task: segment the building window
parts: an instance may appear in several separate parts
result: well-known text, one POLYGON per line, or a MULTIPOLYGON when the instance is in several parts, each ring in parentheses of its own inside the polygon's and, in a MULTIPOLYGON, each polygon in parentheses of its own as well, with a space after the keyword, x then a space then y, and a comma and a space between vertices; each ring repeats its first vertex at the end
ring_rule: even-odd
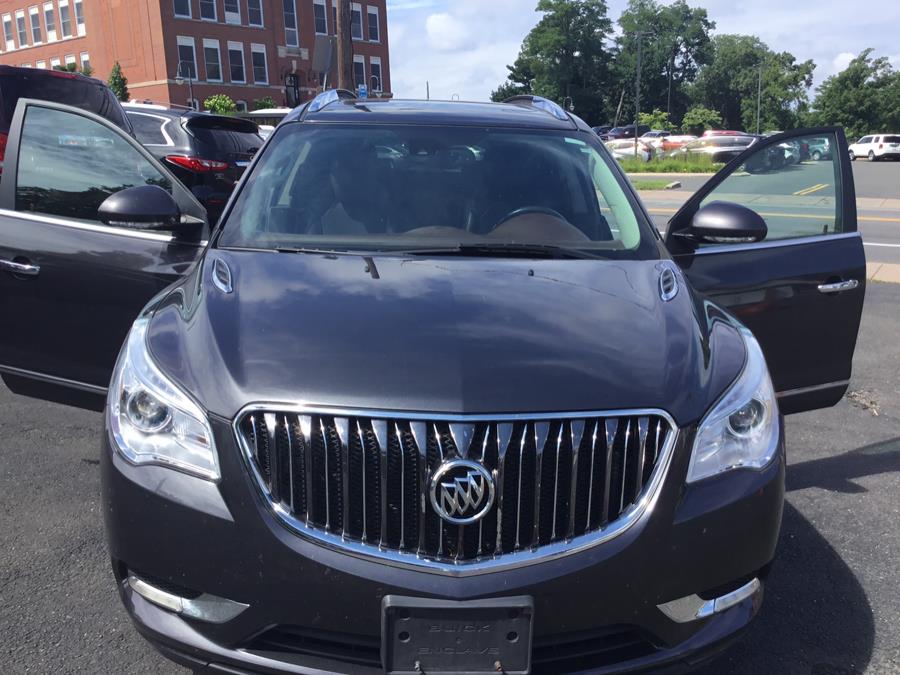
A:
POLYGON ((206 79, 209 81, 222 82, 222 77, 220 51, 219 41, 212 39, 204 39, 203 42, 205 67, 206 71, 206 79))
POLYGON ((191 18, 191 0, 174 0, 174 14, 176 17, 191 18))
POLYGON ((382 92, 384 85, 382 77, 381 58, 374 56, 370 58, 370 73, 369 83, 370 87, 373 92, 382 92))
POLYGON ((21 48, 28 46, 27 37, 27 33, 25 16, 23 10, 20 10, 15 13, 19 47, 21 48))
POLYGON ((243 100, 239 100, 235 102, 237 112, 247 112, 248 108, 247 102, 243 100))
POLYGON ((36 67, 39 69, 46 69, 46 61, 44 60, 40 60, 36 62, 36 67))
POLYGON ((197 75, 195 45, 195 41, 193 37, 177 36, 178 56, 178 61, 176 73, 178 77, 188 78, 192 80, 197 80, 197 75))
POLYGON ((68 54, 66 55, 65 56, 65 64, 67 68, 70 66, 74 66, 76 63, 76 59, 74 54, 68 54))
POLYGON ((239 0, 224 0, 224 5, 225 23, 240 24, 241 20, 239 0))
POLYGON ((266 53, 265 45, 259 44, 251 44, 251 56, 254 82, 258 84, 269 84, 266 53))
POLYGON ((366 85, 365 65, 364 56, 354 56, 354 61, 353 65, 354 71, 354 77, 355 87, 357 88, 362 85, 366 85))
POLYGON ((238 42, 228 42, 228 56, 230 72, 230 78, 231 82, 240 83, 244 83, 246 80, 245 76, 243 43, 238 42))
POLYGON ((325 0, 315 0, 314 5, 315 32, 318 34, 328 34, 327 25, 327 15, 325 3, 325 0))
POLYGON ((68 0, 59 0, 60 25, 62 38, 68 38, 72 37, 71 19, 68 4, 68 0))
POLYGON ((6 14, 2 17, 6 47, 6 51, 13 51, 15 48, 15 44, 13 34, 12 19, 10 14, 6 14))
POLYGON ((376 42, 380 42, 380 30, 378 8, 374 6, 368 6, 367 10, 368 18, 368 37, 369 41, 376 42))
POLYGON ((54 7, 52 2, 47 2, 43 4, 44 19, 47 37, 47 42, 53 42, 57 40, 55 14, 54 7))
POLYGON ((89 71, 90 67, 90 58, 88 52, 81 52, 80 55, 81 71, 89 71))
POLYGON ((216 0, 200 0, 200 17, 204 20, 217 21, 216 0))
POLYGON ((42 37, 40 21, 39 10, 37 6, 29 7, 29 15, 32 37, 32 43, 36 45, 42 43, 42 37))
POLYGON ((295 0, 283 0, 284 19, 285 29, 285 44, 289 47, 298 47, 299 45, 296 6, 295 0))
POLYGON ((261 27, 264 25, 262 4, 261 0, 248 0, 248 25, 261 27))
POLYGON ((351 10, 351 31, 352 39, 357 40, 363 40, 362 23, 362 12, 361 5, 354 3, 351 10))
POLYGON ((82 0, 73 0, 74 11, 76 23, 77 36, 84 36, 86 32, 85 22, 83 13, 82 0))
POLYGON ((50 65, 51 69, 56 69, 60 67, 61 66, 61 62, 60 58, 56 57, 50 59, 50 65))
POLYGON ((337 27, 338 21, 336 0, 332 0, 332 34, 337 35, 337 27))

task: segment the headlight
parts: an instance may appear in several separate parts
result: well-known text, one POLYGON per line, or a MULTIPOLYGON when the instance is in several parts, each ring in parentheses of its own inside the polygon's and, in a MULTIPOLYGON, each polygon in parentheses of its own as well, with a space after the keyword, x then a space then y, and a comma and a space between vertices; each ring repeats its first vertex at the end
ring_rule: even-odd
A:
POLYGON ((134 323, 115 369, 109 391, 107 410, 108 424, 114 438, 116 449, 125 459, 134 464, 157 464, 171 467, 211 480, 219 478, 218 462, 211 429, 204 411, 159 370, 147 351, 145 341, 148 319, 142 317, 134 323))
POLYGON ((777 451, 780 429, 779 414, 774 391, 762 351, 757 341, 748 330, 742 329, 742 334, 747 354, 745 366, 739 377, 703 420, 695 440, 688 472, 687 482, 695 482, 734 468, 762 468, 772 460, 777 451))

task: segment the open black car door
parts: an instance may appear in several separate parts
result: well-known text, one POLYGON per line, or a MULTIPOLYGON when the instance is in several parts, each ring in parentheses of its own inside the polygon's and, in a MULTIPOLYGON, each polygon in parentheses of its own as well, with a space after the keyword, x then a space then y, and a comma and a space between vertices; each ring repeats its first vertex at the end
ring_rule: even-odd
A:
POLYGON ((855 192, 845 136, 840 128, 821 128, 792 131, 760 140, 720 171, 683 206, 669 222, 665 243, 696 290, 728 309, 754 332, 765 353, 783 414, 830 406, 839 401, 848 387, 865 292, 866 269, 863 243, 857 228, 855 192), (698 211, 714 202, 738 203, 763 217, 768 230, 762 241, 738 241, 750 237, 703 237, 691 226, 703 222, 703 214, 695 221, 698 211))
POLYGON ((188 271, 203 251, 203 238, 208 236, 205 211, 183 185, 130 136, 107 120, 78 108, 42 101, 20 99, 10 130, 0 186, 0 316, 4 317, 0 340, 0 375, 13 392, 88 407, 101 407, 117 354, 131 325, 145 304, 156 294, 188 271), (104 219, 98 208, 110 196, 128 188, 162 187, 175 201, 163 195, 172 209, 171 227, 160 229, 168 223, 147 223, 104 219))

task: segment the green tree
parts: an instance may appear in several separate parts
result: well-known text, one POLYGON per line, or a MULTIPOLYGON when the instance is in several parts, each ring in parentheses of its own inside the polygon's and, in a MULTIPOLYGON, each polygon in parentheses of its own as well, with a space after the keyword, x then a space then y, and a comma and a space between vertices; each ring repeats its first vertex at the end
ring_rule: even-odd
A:
POLYGON ((843 71, 826 79, 818 89, 818 94, 814 102, 814 109, 810 116, 810 123, 820 125, 839 125, 844 127, 852 141, 861 136, 879 130, 900 129, 900 72, 894 70, 886 57, 872 58, 872 49, 865 49, 843 71))
POLYGON ((664 111, 655 108, 652 113, 640 113, 638 117, 639 124, 646 125, 655 130, 667 130, 672 129, 673 125, 668 114, 664 111))
POLYGON ((119 101, 127 102, 130 98, 127 86, 127 80, 122 71, 120 63, 116 61, 113 67, 108 80, 108 85, 119 101))
POLYGON ((695 103, 720 112, 725 128, 755 130, 757 125, 757 95, 761 77, 760 116, 760 130, 773 129, 783 130, 797 127, 808 110, 809 96, 815 65, 812 60, 797 62, 796 57, 788 52, 775 53, 757 37, 744 35, 716 35, 712 41, 714 52, 713 59, 701 71, 691 91, 695 103))
POLYGON ((722 118, 716 111, 700 106, 694 106, 687 111, 683 117, 682 124, 682 129, 685 133, 698 135, 708 129, 720 128, 722 124, 722 118))
POLYGON ((237 107, 235 102, 228 96, 224 94, 215 94, 207 98, 203 104, 204 108, 212 113, 224 115, 231 115, 236 111, 237 107))
POLYGON ((253 100, 253 110, 269 109, 278 107, 276 102, 271 96, 267 96, 262 98, 253 100))
POLYGON ((679 120, 690 104, 687 85, 695 80, 701 67, 709 62, 712 56, 710 32, 715 26, 703 8, 692 8, 683 0, 664 6, 654 0, 630 0, 618 21, 622 34, 617 40, 617 52, 615 62, 615 72, 618 82, 617 89, 625 92, 624 119, 634 120, 634 98, 638 32, 642 33, 641 110, 661 109, 669 113, 672 118, 679 120))
POLYGON ((539 0, 535 11, 543 14, 538 23, 524 39, 518 58, 512 66, 508 66, 509 74, 506 82, 493 92, 492 99, 499 100, 517 94, 535 94, 563 103, 567 97, 571 97, 576 113, 590 120, 606 119, 610 106, 608 98, 612 53, 604 44, 604 40, 612 31, 612 22, 607 16, 606 0, 539 0))

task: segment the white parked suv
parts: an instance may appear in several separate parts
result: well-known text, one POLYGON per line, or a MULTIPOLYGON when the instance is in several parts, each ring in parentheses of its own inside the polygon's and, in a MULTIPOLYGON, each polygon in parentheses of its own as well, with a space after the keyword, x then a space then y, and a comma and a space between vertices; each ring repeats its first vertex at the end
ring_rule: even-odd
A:
POLYGON ((900 134, 890 134, 888 135, 873 135, 865 136, 855 143, 849 146, 849 155, 851 160, 855 160, 858 157, 866 157, 871 161, 875 161, 883 158, 900 159, 900 134))

